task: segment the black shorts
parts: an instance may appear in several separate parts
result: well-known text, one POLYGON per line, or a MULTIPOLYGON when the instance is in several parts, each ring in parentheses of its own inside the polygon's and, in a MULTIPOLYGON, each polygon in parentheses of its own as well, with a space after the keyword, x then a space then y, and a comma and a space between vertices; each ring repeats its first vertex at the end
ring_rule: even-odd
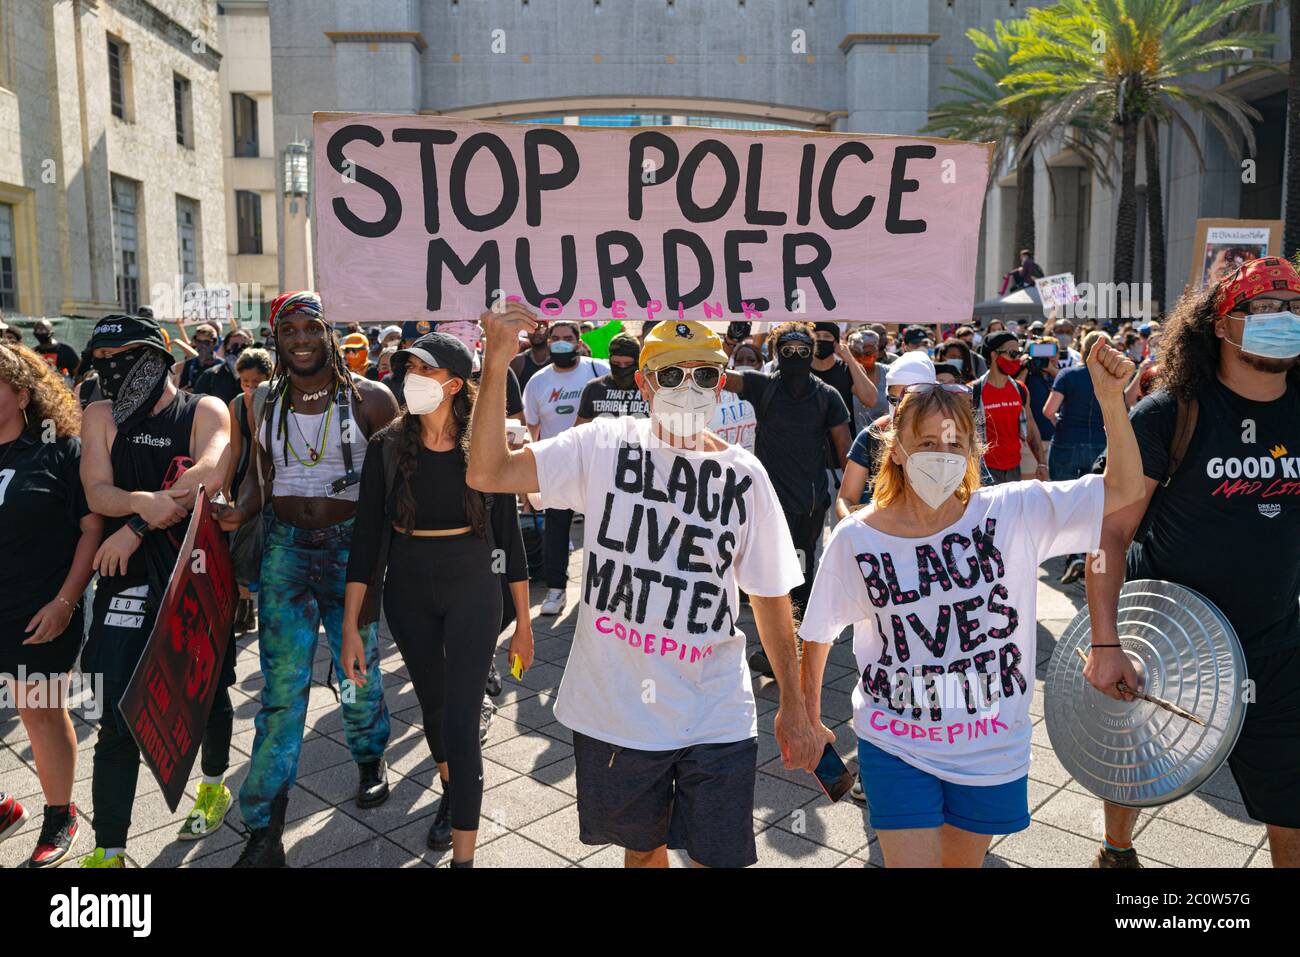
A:
MULTIPOLYGON (((158 613, 158 603, 145 584, 126 584, 101 577, 97 585, 87 642, 82 653, 81 670, 86 675, 99 676, 102 681, 106 700, 99 703, 107 714, 118 715, 117 706, 142 656, 158 613)), ((123 733, 128 733, 123 720, 118 721, 123 733)))
POLYGON ((10 619, 0 619, 0 675, 17 676, 20 668, 30 677, 66 674, 71 671, 80 652, 84 635, 84 602, 79 599, 63 633, 48 642, 35 645, 22 644, 32 636, 24 630, 35 612, 10 619))
POLYGON ((745 867, 757 862, 753 823, 754 792, 756 778, 757 740, 697 745, 670 751, 646 751, 620 747, 574 732, 573 736, 581 842, 596 845, 612 844, 638 852, 648 852, 663 846, 685 850, 695 863, 709 867, 745 867))
POLYGON ((1248 705, 1244 727, 1229 759, 1229 765, 1250 817, 1266 824, 1300 829, 1300 647, 1262 655, 1247 655, 1249 677, 1254 684, 1255 700, 1248 705))

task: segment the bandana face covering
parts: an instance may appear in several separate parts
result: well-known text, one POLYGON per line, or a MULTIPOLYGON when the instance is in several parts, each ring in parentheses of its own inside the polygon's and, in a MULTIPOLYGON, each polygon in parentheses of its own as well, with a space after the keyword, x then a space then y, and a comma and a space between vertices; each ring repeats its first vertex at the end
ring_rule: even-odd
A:
POLYGON ((115 423, 120 429, 126 424, 145 418, 161 396, 170 366, 170 357, 149 346, 133 356, 128 352, 92 361, 99 378, 101 390, 112 402, 112 414, 115 423))

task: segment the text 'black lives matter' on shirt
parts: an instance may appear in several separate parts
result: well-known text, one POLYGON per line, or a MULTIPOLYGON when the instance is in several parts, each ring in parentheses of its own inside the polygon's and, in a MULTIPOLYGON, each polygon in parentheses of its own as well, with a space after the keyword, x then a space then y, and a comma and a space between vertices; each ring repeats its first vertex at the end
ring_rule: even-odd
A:
MULTIPOLYGON (((1300 645, 1300 391, 1292 382, 1283 397, 1271 402, 1256 402, 1237 395, 1217 380, 1200 389, 1197 428, 1182 463, 1167 488, 1157 488, 1150 510, 1149 525, 1141 541, 1135 541, 1128 555, 1126 577, 1166 580, 1194 589, 1218 607, 1233 625, 1246 652, 1257 654, 1300 645)), ((1141 401, 1130 414, 1147 477, 1161 483, 1165 477, 1177 422, 1177 399, 1162 390, 1141 401)))
POLYGON ((626 415, 649 416, 649 405, 642 396, 639 388, 634 384, 629 388, 618 388, 611 374, 589 381, 584 388, 579 402, 578 417, 589 421, 600 416, 621 416, 626 415))
POLYGON ((765 469, 751 453, 731 445, 716 453, 672 449, 653 436, 651 419, 601 417, 529 446, 536 460, 542 506, 585 513, 581 599, 573 643, 555 705, 555 717, 572 730, 618 746, 647 750, 673 750, 697 744, 742 741, 757 735, 756 709, 745 654, 745 634, 738 628, 739 588, 754 596, 785 596, 804 579, 787 527, 765 469))
POLYGON ((851 695, 856 736, 947 782, 991 786, 1016 780, 1028 773, 1032 724, 1029 714, 1035 679, 1037 574, 1039 563, 1053 556, 1094 550, 1098 545, 1104 508, 1104 479, 1099 474, 1068 482, 1017 482, 977 489, 959 521, 926 537, 899 537, 875 530, 856 513, 838 523, 825 549, 799 631, 804 641, 831 642, 850 624, 859 678, 851 695))

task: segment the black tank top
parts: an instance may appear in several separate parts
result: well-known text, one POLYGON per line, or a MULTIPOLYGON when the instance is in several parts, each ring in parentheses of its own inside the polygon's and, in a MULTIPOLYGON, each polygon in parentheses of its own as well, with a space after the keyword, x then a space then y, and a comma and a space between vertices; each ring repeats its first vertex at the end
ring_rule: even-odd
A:
MULTIPOLYGON (((179 391, 173 401, 155 415, 144 418, 127 431, 118 430, 110 453, 114 485, 125 491, 156 491, 161 490, 175 459, 193 457, 190 445, 194 415, 201 396, 179 391)), ((169 577, 185 533, 186 522, 167 530, 148 532, 142 544, 131 557, 126 575, 121 580, 121 584, 147 582, 156 586, 160 575, 164 586, 169 577)), ((127 524, 130 516, 105 518, 105 538, 127 524)))

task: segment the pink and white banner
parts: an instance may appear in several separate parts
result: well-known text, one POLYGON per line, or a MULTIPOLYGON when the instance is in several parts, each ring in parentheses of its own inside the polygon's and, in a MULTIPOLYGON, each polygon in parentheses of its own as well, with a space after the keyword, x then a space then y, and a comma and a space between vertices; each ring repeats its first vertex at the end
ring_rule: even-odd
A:
POLYGON ((422 115, 316 113, 314 117, 315 199, 318 287, 332 322, 467 319, 504 299, 519 298, 550 317, 576 319, 813 320, 963 322, 971 316, 980 223, 990 146, 916 137, 688 128, 602 128, 492 123, 422 115))

